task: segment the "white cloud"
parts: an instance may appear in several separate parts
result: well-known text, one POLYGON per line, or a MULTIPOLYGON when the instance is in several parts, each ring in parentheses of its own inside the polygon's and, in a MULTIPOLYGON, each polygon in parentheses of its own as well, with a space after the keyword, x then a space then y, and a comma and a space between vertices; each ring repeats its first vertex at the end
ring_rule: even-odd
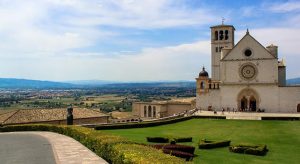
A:
POLYGON ((199 9, 195 9, 187 8, 184 1, 180 0, 112 0, 105 0, 101 1, 81 1, 77 1, 74 3, 65 4, 72 9, 80 13, 81 17, 80 19, 74 17, 70 17, 67 22, 74 24, 74 25, 87 26, 108 25, 122 27, 127 27, 144 29, 155 28, 162 28, 184 26, 207 24, 215 20, 215 14, 208 10, 203 8, 199 9))
POLYGON ((103 79, 129 81, 160 80, 194 80, 203 65, 207 66, 209 71, 210 66, 209 59, 210 45, 209 41, 201 41, 195 43, 185 44, 174 46, 158 48, 147 48, 136 54, 118 56, 113 58, 109 58, 104 55, 91 53, 87 54, 76 53, 72 54, 66 54, 59 57, 53 57, 28 60, 21 60, 16 62, 15 60, 7 60, 7 62, 0 65, 0 69, 1 70, 0 76, 5 77, 23 77, 35 79, 68 80, 91 79, 103 79))
POLYGON ((289 2, 279 3, 273 3, 269 8, 271 11, 281 13, 291 12, 296 11, 300 11, 300 2, 298 1, 287 1, 289 2))

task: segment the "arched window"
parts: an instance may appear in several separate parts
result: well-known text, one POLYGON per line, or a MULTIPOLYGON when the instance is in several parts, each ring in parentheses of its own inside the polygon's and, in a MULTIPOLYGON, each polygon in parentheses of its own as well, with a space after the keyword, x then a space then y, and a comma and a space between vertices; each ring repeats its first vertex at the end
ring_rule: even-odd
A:
POLYGON ((211 89, 211 84, 209 84, 209 89, 211 89))
POLYGON ((147 108, 148 107, 144 106, 144 117, 147 117, 147 108))
POLYGON ((228 30, 225 30, 225 40, 228 40, 229 36, 228 35, 228 30))
POLYGON ((297 112, 300 112, 300 104, 298 104, 297 107, 297 112))
POLYGON ((203 80, 200 85, 200 89, 204 89, 205 86, 203 80))
POLYGON ((224 33, 221 29, 219 32, 219 40, 223 40, 224 36, 224 33))
POLYGON ((218 31, 215 31, 215 40, 218 40, 218 31))
POLYGON ((152 117, 151 113, 152 115, 152 111, 151 106, 148 106, 148 117, 152 117))
POLYGON ((153 106, 153 117, 157 118, 156 117, 156 108, 157 107, 153 106))

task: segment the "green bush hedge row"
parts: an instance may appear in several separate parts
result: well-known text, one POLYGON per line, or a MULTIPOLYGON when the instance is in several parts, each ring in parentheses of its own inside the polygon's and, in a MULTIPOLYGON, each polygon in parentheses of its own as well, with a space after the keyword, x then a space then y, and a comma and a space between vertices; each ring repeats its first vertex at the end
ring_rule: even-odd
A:
POLYGON ((230 152, 239 153, 255 155, 263 156, 266 155, 266 154, 268 150, 266 145, 233 145, 235 146, 230 146, 229 149, 230 152))
POLYGON ((168 143, 169 142, 169 138, 165 137, 146 137, 147 141, 147 142, 162 143, 168 143))
POLYGON ((166 120, 155 121, 151 122, 144 122, 132 123, 116 124, 102 125, 96 126, 86 125, 87 127, 91 127, 97 130, 101 130, 116 129, 122 129, 139 128, 152 127, 162 125, 171 124, 175 123, 192 119, 197 118, 217 119, 226 119, 226 116, 189 116, 187 117, 183 117, 166 120))
POLYGON ((137 128, 141 128, 157 126, 161 125, 170 124, 187 120, 194 118, 192 117, 180 117, 182 118, 177 118, 173 119, 160 121, 146 122, 130 123, 120 124, 102 125, 94 127, 94 129, 99 130, 116 129, 124 129, 137 128))
POLYGON ((220 147, 224 147, 229 146, 231 141, 229 140, 217 141, 213 141, 202 139, 201 141, 200 139, 199 145, 199 149, 208 149, 220 147))
POLYGON ((175 137, 177 138, 171 137, 146 137, 147 141, 147 142, 162 143, 167 143, 172 142, 176 143, 185 142, 192 142, 192 137, 175 137))
POLYGON ((8 126, 0 128, 0 132, 23 131, 49 131, 58 133, 66 135, 71 137, 78 141, 94 152, 98 155, 103 158, 110 163, 124 164, 145 163, 162 163, 160 164, 169 163, 184 163, 184 160, 169 155, 163 154, 163 152, 149 146, 143 146, 127 140, 121 137, 108 134, 103 132, 90 129, 82 127, 72 126, 41 125, 20 125, 16 126, 8 126))

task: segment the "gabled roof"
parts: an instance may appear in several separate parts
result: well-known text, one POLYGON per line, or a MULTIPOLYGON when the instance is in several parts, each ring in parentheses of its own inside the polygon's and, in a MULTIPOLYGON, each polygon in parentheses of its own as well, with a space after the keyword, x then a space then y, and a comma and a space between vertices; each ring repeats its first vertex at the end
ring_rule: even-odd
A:
POLYGON ((223 59, 220 60, 224 60, 228 59, 229 56, 232 55, 232 51, 233 53, 235 49, 239 48, 239 47, 246 38, 250 38, 250 40, 251 40, 257 45, 263 49, 269 56, 271 58, 277 59, 277 57, 273 56, 267 49, 252 36, 251 36, 249 32, 247 30, 247 32, 239 42, 224 56, 223 59))
MULTIPOLYGON (((0 114, 0 124, 10 124, 27 123, 40 122, 47 121, 62 120, 66 120, 67 114, 67 113, 66 109, 27 109, 29 110, 24 109, 22 110, 17 110, 10 112, 0 114)), ((90 109, 79 109, 75 108, 74 107, 73 112, 74 119, 85 118, 89 118, 106 116, 106 115, 98 111, 90 109)))

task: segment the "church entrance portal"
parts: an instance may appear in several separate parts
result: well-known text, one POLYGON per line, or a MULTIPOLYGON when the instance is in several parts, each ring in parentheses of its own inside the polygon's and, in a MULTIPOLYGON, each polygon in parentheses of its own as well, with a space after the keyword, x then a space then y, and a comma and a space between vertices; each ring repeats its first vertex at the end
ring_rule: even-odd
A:
POLYGON ((254 111, 256 111, 256 100, 253 96, 252 98, 251 96, 249 106, 249 110, 254 111))
POLYGON ((247 103, 248 105, 247 100, 244 96, 241 100, 241 105, 240 105, 242 110, 248 109, 247 108, 247 103))
POLYGON ((239 93, 238 98, 238 109, 240 109, 242 111, 256 111, 258 107, 258 95, 253 89, 247 88, 246 88, 239 93))

